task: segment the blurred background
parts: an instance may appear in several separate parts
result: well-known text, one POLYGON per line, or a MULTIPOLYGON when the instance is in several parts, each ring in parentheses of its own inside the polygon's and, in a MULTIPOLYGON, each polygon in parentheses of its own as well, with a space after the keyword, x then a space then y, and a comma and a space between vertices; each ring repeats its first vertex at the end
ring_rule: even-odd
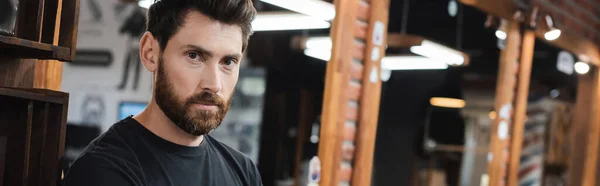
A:
MULTIPOLYGON (((412 34, 420 36, 468 55, 470 63, 442 64, 433 62, 420 65, 399 65, 383 69, 381 100, 374 155, 372 185, 381 186, 404 185, 421 186, 472 186, 487 185, 487 168, 491 125, 499 114, 493 109, 501 50, 505 47, 507 22, 455 0, 390 0, 388 34, 412 34)), ((331 46, 330 32, 333 3, 329 0, 314 0, 303 5, 304 0, 253 0, 259 14, 253 25, 255 33, 251 38, 242 66, 231 109, 222 125, 210 135, 248 155, 258 166, 265 186, 306 185, 309 160, 318 154, 319 136, 325 81, 326 66, 331 46), (297 12, 307 12, 301 7, 310 7, 314 15, 310 16, 297 12)), ((62 91, 70 93, 67 135, 64 167, 68 166, 80 153, 88 143, 118 120, 139 113, 146 105, 151 96, 152 75, 143 68, 138 57, 139 40, 145 29, 145 10, 154 0, 80 0, 80 11, 76 57, 74 61, 63 65, 62 91)), ((567 141, 579 74, 587 74, 590 67, 583 63, 574 64, 581 60, 575 55, 538 39, 535 45, 519 178, 519 185, 564 185, 567 161, 567 141)), ((553 14, 556 24, 564 28, 569 16, 576 15, 587 18, 593 22, 594 38, 599 38, 600 2, 592 0, 541 0, 543 5, 559 9, 566 7, 573 11, 562 16, 553 14)), ((387 47, 386 55, 405 54, 409 50, 387 47)), ((532 3, 525 0, 518 3, 532 3)))

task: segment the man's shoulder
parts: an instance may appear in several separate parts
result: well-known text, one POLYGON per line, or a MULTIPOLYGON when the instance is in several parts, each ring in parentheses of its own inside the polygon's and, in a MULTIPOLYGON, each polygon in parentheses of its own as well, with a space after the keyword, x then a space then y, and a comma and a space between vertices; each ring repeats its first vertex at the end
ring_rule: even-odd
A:
POLYGON ((205 135, 207 140, 221 155, 227 162, 235 164, 241 168, 243 172, 243 174, 247 179, 249 181, 249 185, 262 185, 260 174, 254 162, 247 156, 241 152, 221 142, 209 135, 205 135), (228 158, 234 158, 232 160, 228 158))
POLYGON ((226 155, 230 155, 238 161, 246 163, 253 163, 251 159, 243 153, 234 148, 233 148, 209 135, 205 135, 206 139, 215 149, 221 153, 225 153, 226 155))
POLYGON ((139 185, 140 181, 139 176, 141 173, 139 165, 134 152, 127 140, 122 136, 120 126, 122 121, 114 125, 108 130, 91 142, 77 159, 72 164, 67 174, 66 185, 80 185, 83 183, 89 184, 91 181, 100 185, 105 185, 111 183, 133 185, 139 185), (105 184, 99 184, 100 183, 107 183, 105 184), (114 180, 109 182, 108 180, 114 180))
POLYGON ((108 161, 116 163, 121 163, 136 162, 135 158, 135 154, 132 147, 131 140, 129 140, 127 136, 132 134, 126 134, 127 132, 126 127, 127 123, 123 120, 116 123, 112 126, 105 132, 91 142, 82 153, 78 159, 103 159, 104 161, 108 161))

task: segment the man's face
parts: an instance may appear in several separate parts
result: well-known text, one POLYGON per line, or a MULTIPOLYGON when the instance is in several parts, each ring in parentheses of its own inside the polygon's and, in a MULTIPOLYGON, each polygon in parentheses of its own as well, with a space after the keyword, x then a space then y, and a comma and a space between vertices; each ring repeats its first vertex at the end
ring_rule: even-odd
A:
POLYGON ((159 58, 158 67, 156 74, 154 94, 156 103, 169 119, 186 132, 197 136, 205 134, 218 127, 224 118, 228 110, 239 73, 239 64, 241 60, 243 43, 242 32, 240 26, 223 24, 212 20, 206 16, 196 11, 190 11, 186 16, 185 21, 180 29, 171 37, 159 58))

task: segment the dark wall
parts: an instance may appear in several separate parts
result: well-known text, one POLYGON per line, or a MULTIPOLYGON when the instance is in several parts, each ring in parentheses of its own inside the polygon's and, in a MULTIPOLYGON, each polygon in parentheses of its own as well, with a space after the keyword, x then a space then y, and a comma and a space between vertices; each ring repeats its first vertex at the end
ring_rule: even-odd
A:
POLYGON ((436 71, 395 71, 389 81, 383 84, 382 96, 381 101, 374 159, 373 180, 373 185, 378 186, 385 186, 410 185, 412 172, 412 167, 416 161, 415 156, 418 148, 416 145, 422 136, 420 129, 423 125, 425 117, 425 112, 429 102, 429 96, 433 90, 439 87, 445 76, 445 71, 438 70, 436 71))

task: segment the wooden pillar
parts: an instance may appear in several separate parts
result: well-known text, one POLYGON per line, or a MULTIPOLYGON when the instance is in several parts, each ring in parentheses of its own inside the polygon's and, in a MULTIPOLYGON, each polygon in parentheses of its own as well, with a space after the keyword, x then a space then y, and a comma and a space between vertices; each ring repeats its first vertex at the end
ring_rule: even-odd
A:
POLYGON ((590 74, 579 76, 578 81, 577 97, 571 132, 571 142, 569 156, 569 167, 567 185, 574 186, 582 186, 595 185, 596 179, 598 151, 598 139, 600 123, 598 120, 598 104, 600 104, 599 93, 600 75, 597 67, 592 66, 590 74))
POLYGON ((534 49, 535 41, 535 30, 525 29, 523 36, 521 51, 521 56, 519 65, 517 91, 515 101, 515 105, 514 116, 511 135, 510 155, 508 170, 508 186, 518 186, 521 153, 522 151, 523 139, 528 98, 531 72, 534 49))
POLYGON ((380 72, 380 62, 385 53, 386 40, 389 5, 389 0, 335 0, 336 14, 331 30, 332 46, 331 58, 327 66, 319 149, 319 157, 321 161, 321 176, 320 185, 327 186, 332 185, 370 185, 375 136, 381 87, 380 72))
POLYGON ((518 60, 521 41, 520 27, 518 21, 510 21, 510 25, 507 31, 506 47, 501 52, 496 92, 495 105, 495 110, 498 114, 491 128, 491 133, 490 154, 488 158, 488 172, 490 180, 490 186, 501 186, 505 185, 508 158, 509 154, 508 148, 509 140, 509 130, 512 122, 511 118, 513 110, 513 102, 517 77, 518 60))
POLYGON ((384 32, 380 41, 387 41, 387 29, 390 0, 371 0, 371 7, 370 16, 366 45, 365 59, 362 84, 362 95, 360 99, 359 122, 357 136, 355 141, 357 150, 355 155, 353 173, 351 182, 353 186, 364 186, 371 185, 372 169, 379 110, 380 106, 381 88, 382 84, 380 76, 378 75, 375 82, 370 76, 375 72, 380 75, 381 69, 381 59, 385 54, 385 42, 377 44, 373 41, 376 34, 376 27, 381 26, 384 32), (375 59, 371 58, 372 55, 382 56, 375 59), (378 54, 373 54, 373 52, 378 52, 378 54))

